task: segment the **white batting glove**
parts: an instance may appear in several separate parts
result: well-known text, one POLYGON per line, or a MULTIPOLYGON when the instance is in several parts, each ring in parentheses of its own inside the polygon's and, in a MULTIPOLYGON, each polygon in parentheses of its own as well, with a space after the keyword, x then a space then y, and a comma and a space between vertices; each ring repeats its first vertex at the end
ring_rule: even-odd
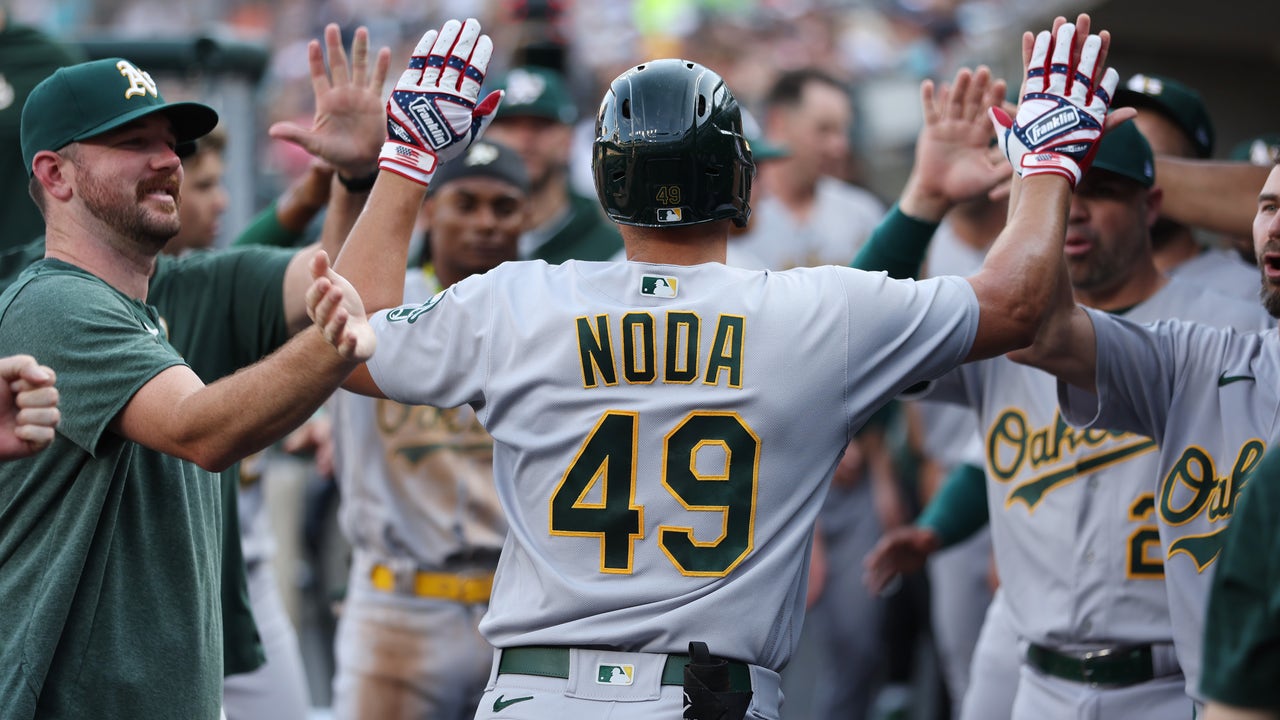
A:
POLYGON ((473 18, 464 23, 449 19, 439 31, 431 30, 422 36, 414 51, 407 68, 398 81, 387 103, 387 137, 379 156, 379 167, 424 185, 428 185, 439 164, 462 154, 491 121, 503 95, 499 90, 476 103, 493 49, 490 37, 480 34, 480 24, 473 18))
POLYGON ((1023 177, 1051 172, 1065 177, 1074 189, 1091 163, 1101 136, 1109 106, 1118 82, 1118 73, 1109 67, 1104 73, 1099 87, 1094 87, 1101 41, 1099 35, 1088 35, 1073 67, 1071 55, 1075 33, 1075 25, 1066 22, 1059 29, 1055 38, 1049 31, 1042 31, 1036 37, 1016 118, 1011 118, 1002 109, 992 107, 989 111, 1000 147, 1018 174, 1023 177))

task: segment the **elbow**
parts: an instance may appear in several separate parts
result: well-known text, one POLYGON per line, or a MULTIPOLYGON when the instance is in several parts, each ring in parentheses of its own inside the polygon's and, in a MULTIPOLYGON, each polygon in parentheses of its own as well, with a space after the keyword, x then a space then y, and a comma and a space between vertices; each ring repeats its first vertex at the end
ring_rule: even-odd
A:
POLYGON ((1006 313, 1009 351, 1013 351, 1027 349, 1035 343, 1044 318, 1043 307, 1038 307, 1031 303, 1017 302, 1012 305, 1006 313))
POLYGON ((230 455, 229 453, 220 453, 212 451, 207 451, 203 452, 195 453, 188 459, 203 469, 212 473, 220 473, 226 470, 235 464, 240 459, 230 455))
POLYGON ((183 459, 193 463, 205 470, 214 473, 221 473, 239 461, 241 457, 236 455, 227 448, 220 448, 211 443, 195 441, 180 444, 184 451, 178 454, 183 459))

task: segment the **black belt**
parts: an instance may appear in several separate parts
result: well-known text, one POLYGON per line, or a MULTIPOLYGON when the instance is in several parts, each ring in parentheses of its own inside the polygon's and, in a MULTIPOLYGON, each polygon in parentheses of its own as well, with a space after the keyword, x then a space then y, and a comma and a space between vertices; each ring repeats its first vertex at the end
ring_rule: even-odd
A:
MULTIPOLYGON (((499 674, 516 674, 569 679, 569 648, 559 647, 527 646, 502 649, 498 667, 499 674)), ((682 686, 684 682, 684 668, 690 661, 689 655, 668 653, 660 684, 682 686)), ((729 660, 728 665, 730 685, 729 690, 735 692, 751 692, 750 667, 745 663, 729 660)))
POLYGON ((1075 682, 1099 685, 1118 686, 1134 685, 1155 679, 1151 645, 1145 645, 1110 648, 1073 655, 1066 654, 1032 643, 1025 654, 1028 664, 1046 674, 1075 682))

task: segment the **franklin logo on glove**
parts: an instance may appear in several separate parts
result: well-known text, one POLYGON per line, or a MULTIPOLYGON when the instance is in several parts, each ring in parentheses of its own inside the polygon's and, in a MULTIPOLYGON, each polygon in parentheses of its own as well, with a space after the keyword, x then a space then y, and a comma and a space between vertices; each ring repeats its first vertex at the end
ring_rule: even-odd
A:
POLYGON ((1033 145, 1037 145, 1075 125, 1077 117, 1075 111, 1068 106, 1043 116, 1026 130, 1027 140, 1033 145))

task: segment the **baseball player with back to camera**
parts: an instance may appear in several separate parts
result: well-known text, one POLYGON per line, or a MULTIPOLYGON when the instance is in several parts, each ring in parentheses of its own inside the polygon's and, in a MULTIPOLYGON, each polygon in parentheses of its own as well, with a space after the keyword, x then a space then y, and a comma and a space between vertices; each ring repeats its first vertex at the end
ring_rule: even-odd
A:
MULTIPOLYGON (((1189 322, 1164 321, 1145 326, 1077 305, 1063 295, 1054 306, 1035 345, 1015 358, 1057 374, 1059 402, 1063 419, 1077 427, 1133 432, 1153 438, 1159 446, 1159 482, 1154 500, 1163 552, 1175 641, 1190 695, 1201 701, 1202 643, 1208 593, 1223 537, 1241 489, 1280 427, 1275 388, 1280 385, 1280 334, 1274 329, 1249 334, 1189 322)), ((1273 169, 1259 195, 1252 234, 1261 276, 1261 304, 1274 317, 1280 317, 1280 170, 1273 169)))
MULTIPOLYGON (((964 361, 1000 355, 1033 340, 1060 261, 1070 191, 1104 128, 1108 95, 1118 78, 1102 68, 1108 37, 1088 34, 1088 16, 1040 34, 1041 51, 1055 60, 1042 100, 1025 103, 1005 124, 1023 135, 1049 112, 1066 122, 1069 145, 1007 143, 1012 161, 1025 175, 1016 212, 976 275, 914 282, 833 266, 770 273, 723 266, 730 225, 746 221, 753 168, 736 101, 717 74, 693 62, 670 59, 641 64, 614 79, 599 108, 593 166, 600 201, 622 230, 629 262, 510 263, 460 281, 423 303, 376 314, 379 356, 348 378, 347 388, 401 402, 449 407, 469 403, 494 439, 494 476, 509 528, 482 632, 497 650, 477 718, 611 717, 778 718, 779 678, 800 629, 811 532, 826 484, 850 437, 874 410, 914 383, 936 377, 964 361)), ((492 47, 473 19, 426 33, 391 96, 381 175, 338 263, 374 305, 400 295, 415 211, 438 163, 458 156, 492 116, 499 94, 476 101, 492 47)))
MULTIPOLYGON (((1012 711, 1013 718, 1117 718, 1190 716, 1192 709, 1174 651, 1153 503, 1158 460, 1153 440, 1129 433, 1073 432, 1060 422, 1053 376, 1035 369, 997 358, 963 366, 934 382, 927 397, 977 408, 985 442, 987 484, 972 488, 978 498, 987 497, 994 545, 1005 601, 991 612, 1004 608, 1021 644, 1000 649, 1023 658, 1012 711)), ((1161 207, 1150 148, 1133 122, 1125 122, 1103 136, 1091 167, 1075 191, 1068 219, 1066 265, 1077 302, 1138 321, 1177 316, 1248 330, 1266 328, 1269 319, 1258 307, 1161 274, 1154 263, 1149 233, 1161 207)), ((944 141, 925 132, 917 149, 921 160, 900 206, 935 223, 941 213, 925 213, 950 193, 939 179, 960 176, 959 168, 947 168, 944 141)), ((916 526, 891 533, 868 561, 873 580, 883 581, 887 564, 906 549, 930 541, 937 548, 941 531, 916 526)), ((871 242, 892 245, 906 234, 882 229, 871 242)), ((967 717, 998 717, 1000 712, 966 703, 967 717)), ((1008 683, 1009 679, 978 675, 975 685, 1008 683)), ((924 514, 937 516, 945 491, 924 514)))

